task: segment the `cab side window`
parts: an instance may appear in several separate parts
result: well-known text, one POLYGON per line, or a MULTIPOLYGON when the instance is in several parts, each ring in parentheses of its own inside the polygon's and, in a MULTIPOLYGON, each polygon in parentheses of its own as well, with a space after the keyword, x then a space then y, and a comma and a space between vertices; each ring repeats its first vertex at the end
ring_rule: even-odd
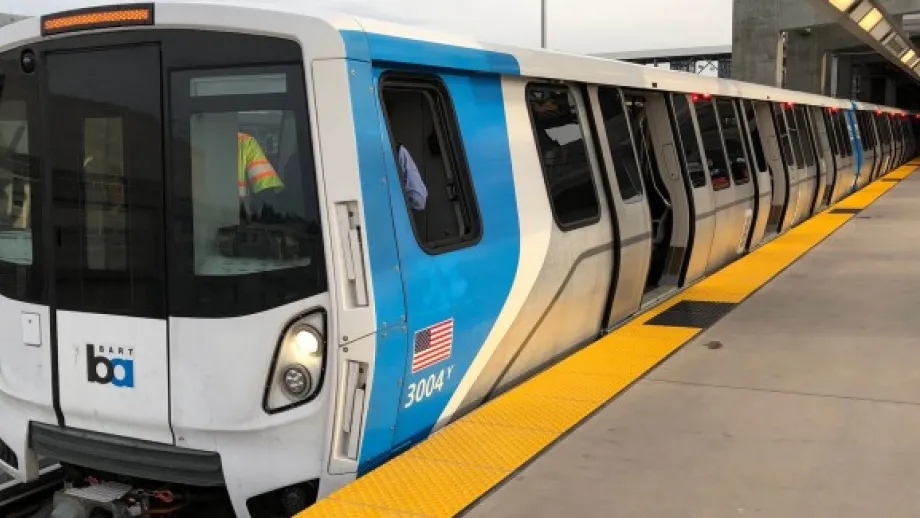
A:
POLYGON ((389 131, 392 150, 411 223, 418 242, 427 253, 439 253, 469 245, 480 239, 482 228, 468 166, 461 142, 458 125, 447 88, 438 77, 387 72, 380 79, 381 102, 389 131))

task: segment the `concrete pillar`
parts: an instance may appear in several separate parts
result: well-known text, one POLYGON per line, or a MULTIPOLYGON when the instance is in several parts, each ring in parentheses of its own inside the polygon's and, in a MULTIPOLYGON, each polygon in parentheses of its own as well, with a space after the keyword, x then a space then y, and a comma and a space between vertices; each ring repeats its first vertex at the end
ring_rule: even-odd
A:
POLYGON ((732 67, 732 77, 739 80, 774 86, 779 86, 781 74, 781 45, 780 34, 777 28, 778 10, 780 2, 776 0, 733 0, 732 67))
POLYGON ((821 40, 821 36, 816 31, 806 35, 796 31, 788 33, 786 61, 786 88, 817 94, 823 93, 824 83, 824 77, 827 65, 825 59, 826 52, 821 40))

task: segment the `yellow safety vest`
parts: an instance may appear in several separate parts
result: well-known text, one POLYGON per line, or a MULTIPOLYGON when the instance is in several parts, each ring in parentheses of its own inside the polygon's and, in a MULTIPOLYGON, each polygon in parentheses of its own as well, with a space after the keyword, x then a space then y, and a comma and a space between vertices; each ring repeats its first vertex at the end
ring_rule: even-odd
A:
POLYGON ((250 135, 243 133, 238 133, 238 185, 240 199, 248 196, 247 180, 254 194, 268 188, 279 190, 284 188, 283 183, 256 140, 250 135))

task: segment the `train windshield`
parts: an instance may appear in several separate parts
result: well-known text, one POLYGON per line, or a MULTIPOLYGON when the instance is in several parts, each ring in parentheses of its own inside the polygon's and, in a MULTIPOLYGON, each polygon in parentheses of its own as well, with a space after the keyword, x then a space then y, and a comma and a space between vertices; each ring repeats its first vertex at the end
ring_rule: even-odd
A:
POLYGON ((26 50, 36 53, 39 70, 28 73, 20 67, 21 48, 0 56, 5 85, 0 95, 0 289, 4 296, 51 304, 59 309, 158 318, 167 316, 228 317, 263 311, 322 292, 326 281, 301 53, 293 42, 244 35, 175 31, 140 31, 129 34, 84 35, 47 42, 26 50), (236 54, 247 66, 226 61, 236 54))

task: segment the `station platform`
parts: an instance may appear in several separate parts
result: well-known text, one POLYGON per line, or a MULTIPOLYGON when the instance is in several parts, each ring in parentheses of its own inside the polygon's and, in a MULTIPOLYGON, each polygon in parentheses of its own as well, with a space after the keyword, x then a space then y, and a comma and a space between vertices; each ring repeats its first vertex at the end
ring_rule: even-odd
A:
POLYGON ((434 434, 430 438, 299 514, 299 518, 325 516, 610 517, 666 518, 763 516, 778 517, 920 516, 920 341, 920 317, 914 307, 920 280, 920 174, 910 176, 920 165, 916 160, 882 178, 434 434))

